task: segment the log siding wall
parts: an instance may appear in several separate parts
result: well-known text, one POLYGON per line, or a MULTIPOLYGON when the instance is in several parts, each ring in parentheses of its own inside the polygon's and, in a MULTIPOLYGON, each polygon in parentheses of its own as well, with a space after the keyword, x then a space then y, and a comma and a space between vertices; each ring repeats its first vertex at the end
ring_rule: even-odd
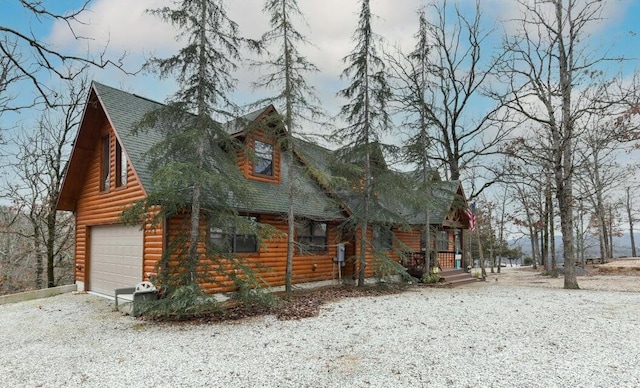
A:
MULTIPOLYGON (((408 230, 393 227, 393 232, 394 238, 393 249, 388 251, 390 259, 395 261, 400 262, 400 258, 395 250, 401 250, 401 248, 406 248, 413 251, 420 251, 421 243, 420 229, 418 226, 408 230)), ((358 275, 360 245, 359 244, 360 231, 357 231, 354 236, 346 247, 347 264, 343 272, 343 276, 351 278, 353 280, 357 279, 358 275)), ((370 277, 374 276, 375 266, 374 258, 368 250, 365 255, 366 264, 365 271, 366 277, 370 277)), ((369 228, 367 235, 368 242, 373 243, 373 229, 369 228)))
MULTIPOLYGON (((287 245, 287 224, 283 216, 262 214, 258 216, 260 223, 268 224, 278 230, 280 236, 263 241, 256 253, 238 253, 237 256, 242 258, 246 264, 254 270, 269 286, 274 287, 284 285, 286 267, 287 245)), ((301 283, 337 279, 338 273, 337 264, 333 260, 337 255, 337 244, 341 243, 336 223, 327 223, 327 250, 323 252, 304 253, 296 252, 294 256, 293 269, 293 283, 301 283)), ((234 291, 235 287, 230 277, 217 274, 217 269, 223 269, 229 273, 235 269, 224 260, 208 260, 202 255, 203 268, 207 265, 214 265, 218 267, 210 269, 216 283, 203 283, 202 287, 209 293, 234 291)), ((188 232, 188 223, 184 223, 187 215, 181 215, 172 218, 169 222, 168 231, 172 240, 182 233, 188 232)), ((203 245, 199 247, 200 253, 204 254, 209 236, 203 233, 202 239, 203 245)), ((202 229, 207 229, 203 222, 202 229)))
MULTIPOLYGON (((145 193, 130 163, 127 163, 127 184, 117 188, 115 182, 116 177, 115 154, 117 137, 105 118, 96 128, 91 128, 96 134, 95 148, 84 177, 73 177, 84 182, 78 198, 75 214, 76 222, 75 267, 75 281, 84 283, 85 289, 90 289, 89 271, 90 267, 90 228, 94 226, 118 224, 121 212, 135 201, 144 199, 145 193), (110 152, 109 181, 109 190, 100 190, 101 162, 101 139, 108 135, 110 140, 109 148, 110 152)), ((140 276, 140 281, 149 279, 147 274, 153 271, 154 264, 161 258, 163 247, 163 225, 152 227, 148 224, 145 228, 143 247, 143 272, 140 276)))

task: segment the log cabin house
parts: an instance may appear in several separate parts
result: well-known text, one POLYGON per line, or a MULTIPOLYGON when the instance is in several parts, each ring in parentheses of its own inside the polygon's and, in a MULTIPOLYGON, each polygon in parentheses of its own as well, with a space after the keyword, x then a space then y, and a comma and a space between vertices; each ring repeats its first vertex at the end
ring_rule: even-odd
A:
MULTIPOLYGON (((153 131, 134 133, 135 126, 149 112, 162 104, 93 81, 68 165, 62 189, 57 202, 57 210, 74 212, 76 224, 75 247, 75 281, 79 289, 113 297, 115 288, 131 287, 142 281, 152 280, 171 235, 173 220, 166 220, 160 225, 125 225, 120 220, 121 212, 136 201, 144 199, 152 189, 153 176, 144 154, 162 139, 162 135, 153 131)), ((293 283, 301 283, 352 278, 357 272, 355 260, 347 260, 359 253, 355 238, 342 234, 339 227, 349 215, 349 209, 345 202, 335 201, 319 181, 304 173, 297 177, 296 189, 300 199, 295 205, 297 242, 314 248, 295 253, 293 271, 293 283), (343 248, 346 264, 337 262, 343 248)), ((316 169, 331 172, 326 160, 332 151, 310 142, 296 140, 295 160, 288 160, 275 141, 258 133, 247 135, 241 130, 230 133, 237 139, 244 142, 256 151, 257 158, 238 158, 239 167, 255 195, 252 208, 238 210, 259 222, 269 224, 286 234, 287 229, 286 218, 287 200, 286 188, 287 170, 294 164, 311 164, 316 169)), ((436 230, 432 245, 437 252, 441 268, 455 267, 454 254, 462 252, 462 231, 468 227, 468 218, 459 203, 466 203, 460 182, 443 182, 440 205, 430 213, 431 227, 436 230)), ((270 286, 284 285, 286 254, 286 238, 276 237, 259 246, 251 236, 223 235, 218 229, 210 229, 210 239, 232 241, 231 250, 267 268, 261 275, 270 286)), ((414 258, 424 251, 419 227, 407 229, 381 227, 374 225, 368 233, 372 239, 391 246, 400 242, 410 249, 414 258)), ((275 110, 272 106, 245 116, 247 121, 258 122, 275 110)), ((226 287, 208 285, 208 292, 223 292, 233 289, 230 284, 226 287)), ((417 225, 425 221, 415 218, 412 222, 417 225)), ((372 276, 372 269, 367 266, 367 275, 372 276)))

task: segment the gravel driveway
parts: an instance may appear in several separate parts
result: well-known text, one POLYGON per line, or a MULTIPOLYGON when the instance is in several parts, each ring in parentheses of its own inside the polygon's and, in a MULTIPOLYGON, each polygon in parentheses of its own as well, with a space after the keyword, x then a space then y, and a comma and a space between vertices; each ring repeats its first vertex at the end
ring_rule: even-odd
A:
POLYGON ((270 316, 229 323, 206 325, 159 325, 142 322, 113 311, 113 302, 88 294, 69 294, 38 300, 0 306, 0 385, 9 387, 120 387, 176 387, 199 386, 224 387, 549 387, 640 387, 640 293, 596 290, 571 291, 506 282, 508 275, 495 275, 487 282, 451 289, 425 288, 396 295, 346 299, 325 305, 318 317, 292 321, 279 321, 270 316))

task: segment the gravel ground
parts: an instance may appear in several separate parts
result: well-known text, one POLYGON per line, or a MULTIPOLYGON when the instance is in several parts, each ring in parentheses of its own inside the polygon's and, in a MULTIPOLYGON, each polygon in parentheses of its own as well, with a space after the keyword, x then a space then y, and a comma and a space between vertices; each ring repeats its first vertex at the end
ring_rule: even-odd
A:
MULTIPOLYGON (((532 273, 505 270, 503 274, 489 275, 489 281, 451 289, 423 288, 401 294, 361 298, 349 298, 324 305, 318 317, 292 321, 279 321, 270 316, 212 325, 160 325, 140 321, 113 311, 113 302, 88 294, 69 294, 38 300, 0 306, 0 386, 53 387, 141 387, 146 386, 169 387, 196 386, 231 387, 526 387, 640 387, 640 299, 638 289, 606 291, 607 286, 582 286, 587 289, 571 291, 561 289, 561 278, 544 285, 548 279, 532 273)), ((600 283, 614 284, 619 277, 599 277, 600 283)))

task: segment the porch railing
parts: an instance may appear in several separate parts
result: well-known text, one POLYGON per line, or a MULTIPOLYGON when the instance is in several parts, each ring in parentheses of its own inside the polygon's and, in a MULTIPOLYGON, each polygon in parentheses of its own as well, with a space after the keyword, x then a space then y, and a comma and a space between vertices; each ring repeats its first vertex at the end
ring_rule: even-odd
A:
MULTIPOLYGON (((405 255, 406 261, 405 265, 408 269, 410 274, 419 273, 423 273, 425 269, 425 252, 407 252, 405 255)), ((455 268, 456 264, 455 261, 455 257, 456 253, 453 251, 438 251, 437 254, 438 261, 438 265, 440 269, 444 269, 455 268)))
POLYGON ((437 253, 439 266, 443 269, 448 268, 455 268, 455 252, 451 251, 442 251, 437 253))

